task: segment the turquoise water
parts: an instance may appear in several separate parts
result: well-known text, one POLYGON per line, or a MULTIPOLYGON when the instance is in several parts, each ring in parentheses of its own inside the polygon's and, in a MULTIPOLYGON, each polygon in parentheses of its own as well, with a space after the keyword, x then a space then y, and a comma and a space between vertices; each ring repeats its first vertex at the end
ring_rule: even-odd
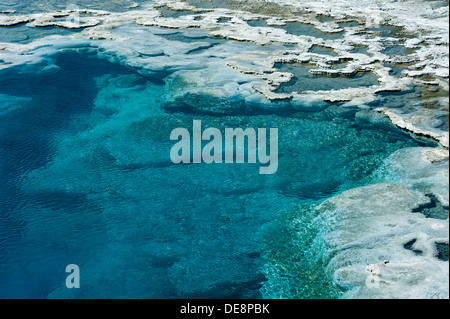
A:
MULTIPOLYGON (((167 108, 164 92, 164 72, 159 81, 143 77, 131 69, 110 63, 88 54, 67 52, 52 56, 59 69, 49 73, 24 75, 16 69, 0 72, 0 102, 7 107, 0 114, 0 210, 0 297, 7 298, 207 298, 259 298, 268 296, 262 288, 267 279, 263 266, 274 261, 292 263, 292 246, 300 248, 285 231, 282 220, 300 205, 320 201, 346 189, 366 183, 369 175, 395 150, 419 144, 384 120, 373 121, 370 116, 362 116, 358 108, 345 108, 338 104, 330 104, 316 112, 298 112, 291 108, 244 107, 226 114, 216 114, 207 108, 198 109, 188 103, 200 103, 214 109, 215 105, 226 101, 201 95, 192 100, 174 102, 167 108), (223 131, 227 127, 279 128, 279 169, 275 175, 259 175, 259 164, 172 164, 169 155, 173 143, 169 138, 171 131, 178 127, 192 128, 192 120, 201 120, 203 127, 216 127, 223 131), (65 266, 73 263, 80 266, 82 290, 64 288, 65 266)), ((304 289, 294 297, 333 297, 336 293, 333 286, 321 274, 322 269, 306 269, 301 280, 304 289)), ((308 264, 299 263, 286 276, 290 278, 297 268, 308 264)), ((278 289, 299 289, 289 285, 278 289)), ((227 102, 245 105, 245 101, 227 102)))

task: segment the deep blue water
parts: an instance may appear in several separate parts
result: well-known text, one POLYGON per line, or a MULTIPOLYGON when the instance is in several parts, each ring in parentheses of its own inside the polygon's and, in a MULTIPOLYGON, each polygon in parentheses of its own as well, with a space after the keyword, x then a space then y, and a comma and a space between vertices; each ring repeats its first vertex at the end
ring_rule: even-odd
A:
MULTIPOLYGON (((0 298, 119 298, 261 298, 260 289, 266 280, 262 271, 268 244, 276 241, 277 233, 269 226, 280 213, 298 204, 320 201, 343 190, 366 183, 371 173, 395 150, 419 144, 407 135, 394 128, 386 121, 372 121, 357 115, 358 109, 331 104, 317 112, 307 112, 267 110, 253 106, 226 115, 197 109, 190 99, 166 108, 163 94, 164 82, 145 78, 131 70, 85 54, 61 53, 53 57, 60 69, 51 73, 24 74, 15 69, 0 73, 0 103, 16 103, 16 107, 0 114, 0 298), (203 127, 216 127, 223 131, 224 127, 277 127, 279 131, 279 169, 275 175, 259 175, 259 164, 172 164, 169 155, 173 142, 169 140, 170 132, 177 127, 191 128, 194 119, 202 120, 203 127), (78 264, 81 271, 81 289, 65 289, 65 265, 78 264)), ((313 276, 308 284, 319 285, 312 295, 305 293, 302 297, 332 297, 331 283, 313 276)), ((211 107, 223 101, 197 96, 195 104, 206 98, 211 107)))
MULTIPOLYGON (((25 196, 18 185, 18 180, 22 175, 32 170, 49 164, 56 148, 52 143, 52 137, 59 132, 67 130, 72 117, 91 111, 92 107, 92 102, 96 95, 97 90, 93 77, 101 75, 107 72, 113 74, 124 74, 127 70, 110 64, 104 61, 85 58, 81 59, 75 56, 61 56, 56 63, 62 68, 58 73, 46 75, 20 74, 11 71, 2 73, 0 79, 0 91, 5 94, 30 98, 32 102, 24 105, 12 112, 4 114, 0 117, 0 152, 1 156, 0 211, 0 219, 2 227, 0 231, 2 267, 8 259, 8 248, 14 247, 27 221, 23 219, 17 219, 15 214, 29 205, 33 207, 43 201, 44 205, 53 206, 72 211, 84 206, 84 194, 58 193, 39 193, 25 196)), ((16 264, 13 271, 2 271, 0 275, 3 284, 7 280, 6 286, 1 286, 0 297, 44 297, 49 288, 45 284, 41 286, 40 280, 29 285, 20 285, 21 281, 30 276, 40 277, 39 269, 33 276, 32 265, 24 265, 23 269, 20 264, 16 264)), ((61 254, 65 252, 51 249, 49 253, 61 254)), ((33 263, 41 261, 35 255, 33 263)), ((86 212, 92 212, 91 207, 86 207, 86 212)), ((32 211, 39 213, 38 207, 32 211)), ((50 270, 53 265, 49 264, 50 270)))

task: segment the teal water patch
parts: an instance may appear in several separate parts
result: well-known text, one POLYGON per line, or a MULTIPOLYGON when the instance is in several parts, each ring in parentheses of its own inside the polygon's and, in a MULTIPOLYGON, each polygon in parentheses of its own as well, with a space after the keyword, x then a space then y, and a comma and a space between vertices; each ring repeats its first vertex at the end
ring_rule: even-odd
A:
POLYGON ((336 56, 336 55, 333 50, 334 49, 319 46, 315 45, 309 50, 309 52, 318 54, 325 55, 336 56))
POLYGON ((266 20, 262 19, 259 19, 255 20, 247 21, 247 24, 252 27, 268 27, 266 20))
MULTIPOLYGON (((358 109, 332 105, 315 113, 289 112, 245 107, 234 114, 216 114, 207 110, 215 108, 220 100, 200 95, 190 103, 206 102, 201 112, 181 105, 167 113, 163 107, 165 88, 126 68, 83 55, 64 53, 53 57, 60 70, 51 74, 22 75, 11 71, 1 76, 0 98, 24 104, 0 115, 2 214, 0 272, 0 297, 67 298, 259 298, 270 295, 265 289, 269 274, 264 268, 278 260, 285 268, 301 257, 301 249, 292 254, 299 243, 292 243, 279 232, 285 226, 270 223, 285 218, 285 212, 301 204, 319 201, 349 188, 364 184, 368 176, 395 150, 419 144, 382 118, 372 121, 370 115, 362 116, 358 109), (169 139, 172 130, 181 127, 192 131, 193 120, 202 120, 202 128, 214 127, 223 132, 225 128, 279 128, 279 168, 275 175, 260 175, 257 164, 172 164, 169 151, 175 142, 169 139), (78 264, 82 274, 82 289, 65 289, 65 265, 78 264), (266 226, 275 230, 267 232, 266 226)), ((288 270, 280 276, 287 276, 280 289, 302 290, 301 295, 283 294, 288 297, 334 296, 319 268, 309 267, 303 273, 301 281, 290 281, 295 271, 288 270)), ((308 236, 299 240, 308 242, 308 236)))
POLYGON ((8 42, 24 44, 30 43, 34 40, 47 36, 54 35, 60 35, 64 36, 74 34, 82 31, 80 30, 74 30, 56 27, 34 28, 36 27, 27 26, 25 23, 20 25, 11 27, 0 27, 0 42, 8 42))
POLYGON ((281 213, 277 217, 265 230, 263 238, 266 245, 266 252, 265 256, 266 262, 264 270, 267 280, 261 290, 263 297, 267 299, 336 299, 341 295, 342 290, 335 286, 332 281, 326 274, 326 264, 316 263, 314 256, 309 256, 308 251, 321 230, 321 225, 314 220, 319 216, 314 203, 306 203, 296 207, 292 207, 281 213))
POLYGON ((372 54, 368 53, 368 48, 364 46, 355 46, 355 48, 350 52, 355 53, 356 53, 368 55, 370 56, 372 54))
POLYGON ((397 44, 395 45, 388 46, 381 52, 383 53, 390 56, 405 56, 407 53, 407 47, 406 49, 403 45, 397 44))
MULTIPOLYGON (((378 82, 375 76, 371 73, 359 73, 352 77, 338 77, 316 76, 309 73, 310 69, 317 69, 317 67, 312 65, 294 64, 275 64, 276 68, 283 72, 293 73, 294 77, 291 81, 282 84, 276 91, 278 93, 287 93, 296 92, 300 93, 304 91, 336 90, 349 88, 366 87, 378 84, 378 82)), ((344 67, 344 65, 339 64, 334 67, 337 68, 344 67)))
POLYGON ((283 26, 276 26, 268 25, 266 20, 262 19, 250 21, 247 22, 250 26, 255 27, 265 27, 280 28, 285 29, 287 33, 299 36, 310 36, 327 40, 331 40, 338 39, 342 38, 342 33, 328 33, 322 32, 318 30, 312 25, 295 22, 293 23, 288 23, 283 26))
POLYGON ((217 20, 218 23, 226 23, 232 20, 232 18, 224 17, 226 18, 222 17, 217 20))
POLYGON ((400 32, 401 28, 393 26, 390 26, 383 25, 379 26, 376 26, 366 29, 366 31, 375 36, 379 36, 383 38, 390 37, 396 37, 399 32, 400 32))
POLYGON ((16 110, 31 101, 31 99, 29 98, 24 97, 12 96, 13 95, 0 94, 0 116, 16 110))
POLYGON ((178 11, 171 10, 166 7, 162 7, 157 9, 162 13, 163 17, 168 18, 176 18, 187 15, 194 15, 195 13, 190 11, 186 11, 182 10, 178 11))
POLYGON ((165 32, 156 32, 155 34, 164 38, 171 41, 175 41, 187 43, 198 42, 203 42, 212 46, 223 43, 226 41, 219 38, 215 38, 209 37, 207 33, 200 32, 196 34, 192 34, 184 32, 186 30, 179 30, 181 31, 165 32))
POLYGON ((403 71, 407 69, 407 67, 398 65, 387 64, 385 66, 391 69, 390 74, 397 77, 401 77, 403 71))
POLYGON ((360 26, 357 22, 351 21, 349 22, 338 23, 340 24, 338 25, 342 28, 354 28, 360 26))
POLYGON ((378 98, 370 104, 374 107, 380 106, 391 108, 400 108, 404 107, 407 101, 411 101, 416 100, 421 98, 421 93, 416 90, 412 87, 410 89, 400 92, 382 92, 377 94, 378 98))
POLYGON ((332 17, 323 15, 319 15, 315 18, 318 18, 316 19, 323 23, 326 22, 330 22, 335 20, 332 17))
POLYGON ((317 38, 321 38, 327 40, 333 40, 342 38, 343 33, 329 33, 321 32, 318 30, 312 25, 305 24, 299 23, 287 23, 286 26, 281 27, 291 34, 300 36, 303 35, 312 36, 317 38))

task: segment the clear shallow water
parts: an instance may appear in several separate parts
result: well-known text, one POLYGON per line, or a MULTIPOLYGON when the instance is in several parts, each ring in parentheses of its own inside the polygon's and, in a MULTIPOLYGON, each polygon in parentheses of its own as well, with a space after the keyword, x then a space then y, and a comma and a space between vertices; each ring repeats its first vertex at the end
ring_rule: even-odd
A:
POLYGON ((393 46, 389 46, 381 53, 383 53, 390 56, 404 56, 407 54, 408 50, 404 46, 400 45, 391 45, 393 46))
POLYGON ((177 18, 181 16, 188 15, 192 15, 197 14, 190 11, 176 11, 170 10, 165 7, 161 7, 161 8, 157 9, 162 13, 163 17, 168 18, 177 18))
MULTIPOLYGON (((320 201, 343 190, 366 183, 368 177, 394 150, 419 144, 381 119, 372 123, 370 116, 361 116, 358 109, 343 108, 336 104, 314 113, 247 108, 234 114, 212 116, 208 110, 195 110, 183 104, 171 106, 169 114, 164 109, 163 85, 147 79, 126 68, 82 54, 64 53, 53 57, 60 70, 51 74, 31 75, 17 74, 16 70, 0 73, 0 98, 5 105, 14 105, 0 113, 1 168, 0 173, 1 214, 0 241, 0 297, 155 298, 256 298, 271 296, 262 288, 266 280, 264 266, 273 262, 292 264, 292 246, 301 254, 301 245, 286 238, 281 221, 298 204, 320 201), (216 127, 223 131, 224 127, 279 127, 279 169, 276 175, 258 175, 259 164, 172 165, 168 155, 173 144, 169 139, 171 130, 177 127, 191 128, 193 119, 201 119, 204 127, 216 127), (65 266, 72 263, 80 265, 83 289, 69 291, 64 286, 65 266)), ((288 280, 277 289, 299 291, 295 297, 334 297, 333 286, 319 274, 322 269, 310 268, 303 272, 301 286, 312 288, 300 290, 288 280)), ((283 275, 290 279, 300 266, 304 271, 308 264, 300 263, 283 275)), ((199 96, 212 102, 211 107, 222 101, 199 96)))
POLYGON ((368 48, 364 46, 355 46, 355 48, 350 52, 355 53, 365 54, 370 56, 371 55, 368 51, 368 48))
POLYGON ((316 46, 314 45, 309 51, 309 52, 318 54, 327 55, 336 56, 336 55, 332 49, 324 47, 316 46))
POLYGON ((12 27, 0 27, 0 42, 11 42, 15 43, 26 44, 31 42, 39 38, 52 35, 69 35, 82 31, 80 30, 73 30, 56 27, 52 27, 38 28, 27 26, 26 24, 23 24, 12 27))
MULTIPOLYGON (((332 77, 312 75, 308 72, 312 69, 317 69, 317 67, 313 65, 301 64, 286 64, 280 63, 273 66, 283 72, 287 72, 293 74, 294 78, 290 81, 283 84, 275 91, 279 93, 287 93, 296 92, 300 93, 304 91, 337 90, 348 88, 362 87, 376 85, 378 82, 376 77, 371 73, 359 73, 352 77, 332 77)), ((345 63, 332 65, 336 69, 345 68, 345 63)))
MULTIPOLYGON (((299 36, 303 35, 306 36, 310 36, 320 38, 327 40, 330 40, 342 38, 342 33, 325 33, 318 30, 312 25, 300 23, 294 22, 296 23, 288 23, 284 26, 269 26, 275 28, 280 28, 285 29, 287 33, 299 36)), ((246 22, 251 26, 254 27, 269 27, 266 20, 262 19, 251 21, 246 22)))
POLYGON ((400 30, 401 32, 401 28, 397 27, 382 25, 378 26, 377 26, 370 28, 369 27, 366 31, 373 35, 383 37, 383 38, 390 37, 396 37, 396 35, 400 30))

